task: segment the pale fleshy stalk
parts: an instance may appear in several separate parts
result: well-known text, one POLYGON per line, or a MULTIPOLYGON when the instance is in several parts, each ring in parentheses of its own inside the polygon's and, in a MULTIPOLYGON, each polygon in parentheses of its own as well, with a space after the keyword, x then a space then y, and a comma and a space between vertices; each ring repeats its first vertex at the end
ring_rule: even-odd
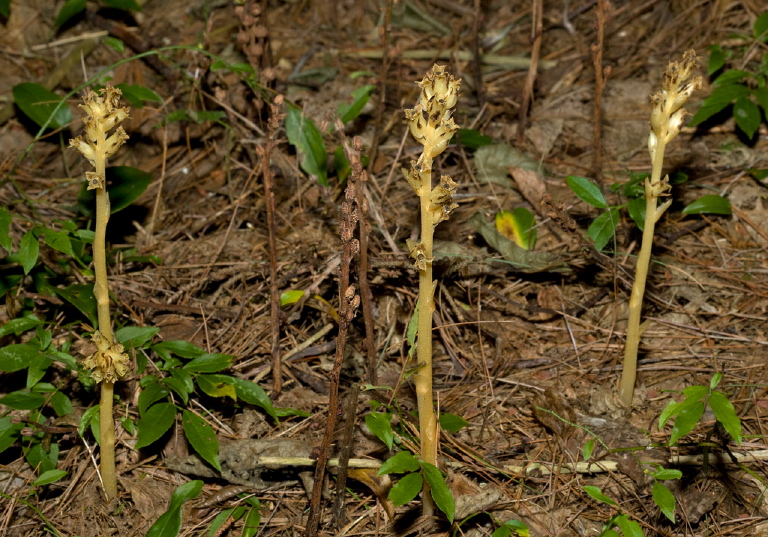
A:
MULTIPOLYGON (((404 177, 420 198, 421 220, 421 242, 408 241, 408 246, 419 272, 417 370, 413 377, 416 388, 421 442, 421 460, 436 465, 438 442, 438 424, 433 403, 432 358, 432 315, 434 311, 434 296, 435 283, 432 278, 432 254, 434 229, 439 222, 446 220, 457 206, 452 200, 457 185, 449 176, 442 176, 439 185, 432 189, 432 160, 443 152, 451 138, 458 128, 451 117, 453 108, 457 101, 461 81, 445 73, 444 67, 435 65, 418 84, 421 89, 419 101, 414 109, 405 110, 405 115, 414 138, 424 146, 420 158, 412 162, 410 169, 402 169, 404 177)), ((434 513, 434 503, 425 481, 423 495, 424 513, 428 515, 434 513)))
POLYGON ((117 497, 117 485, 115 467, 115 436, 113 414, 114 382, 128 373, 130 361, 122 345, 113 341, 109 303, 109 292, 106 261, 106 230, 110 212, 109 200, 106 188, 105 172, 107 159, 115 154, 128 137, 123 128, 117 125, 128 117, 128 109, 118 107, 121 95, 121 90, 108 86, 99 93, 89 92, 80 106, 85 112, 85 140, 81 135, 70 141, 70 146, 79 150, 94 166, 95 172, 85 172, 89 190, 95 190, 96 202, 96 221, 93 246, 93 261, 95 280, 93 293, 96 299, 99 329, 92 334, 98 351, 84 359, 85 368, 91 369, 91 377, 101 384, 100 413, 100 469, 107 502, 117 497), (117 126, 115 132, 110 135, 108 131, 117 126))
POLYGON ((693 70, 697 67, 697 59, 694 51, 689 51, 684 54, 682 63, 674 62, 670 64, 665 72, 661 91, 652 96, 651 131, 648 142, 652 165, 651 177, 645 180, 646 213, 641 247, 637 260, 635 278, 629 303, 627 334, 622 374, 619 389, 620 398, 627 407, 631 407, 636 377, 637 357, 640 339, 645 328, 640 322, 642 305, 651 256, 655 224, 670 205, 671 199, 657 205, 659 197, 669 194, 670 187, 667 176, 662 177, 663 162, 666 145, 678 135, 687 112, 683 106, 693 92, 701 87, 702 82, 701 77, 692 77, 693 70))

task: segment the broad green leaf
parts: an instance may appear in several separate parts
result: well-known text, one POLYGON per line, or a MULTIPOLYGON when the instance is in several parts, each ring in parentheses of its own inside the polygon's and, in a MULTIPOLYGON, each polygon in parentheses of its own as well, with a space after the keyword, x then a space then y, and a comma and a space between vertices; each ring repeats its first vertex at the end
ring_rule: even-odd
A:
POLYGON ((7 19, 10 17, 10 4, 11 0, 0 0, 0 15, 7 19))
POLYGON ((462 129, 460 128, 457 133, 460 143, 465 147, 475 150, 480 147, 493 144, 493 139, 490 137, 482 134, 478 131, 473 129, 462 129))
POLYGON ((381 476, 393 473, 417 472, 420 468, 419 461, 410 452, 404 451, 400 451, 384 462, 379 470, 377 475, 381 476))
POLYGON ((317 177, 319 183, 324 186, 328 186, 327 175, 327 155, 321 133, 313 121, 304 115, 302 110, 293 106, 289 106, 285 124, 286 135, 290 144, 296 147, 297 151, 303 155, 301 162, 301 168, 309 174, 317 177))
POLYGON ((114 333, 118 341, 127 348, 141 348, 150 341, 151 341, 152 337, 160 331, 159 327, 145 326, 127 326, 119 329, 114 333))
POLYGON ((518 207, 512 211, 504 210, 498 212, 495 217, 496 229, 507 238, 514 241, 517 245, 526 250, 532 250, 535 245, 536 237, 535 219, 532 213, 523 207, 518 207))
POLYGON ((622 514, 616 517, 616 521, 622 531, 624 537, 644 537, 641 526, 637 522, 630 519, 627 516, 622 514))
POLYGON ((221 467, 218 456, 219 450, 218 440, 214 429, 201 417, 185 409, 182 414, 182 423, 185 435, 187 439, 195 450, 203 459, 220 472, 221 472, 221 467))
POLYGON ((85 10, 86 6, 87 0, 67 0, 58 13, 54 23, 54 27, 58 28, 65 24, 72 18, 85 10))
POLYGON ((94 327, 98 328, 97 302, 93 294, 93 286, 89 284, 74 284, 62 289, 53 287, 53 291, 59 296, 79 310, 91 323, 94 327))
POLYGON ((302 290, 292 290, 281 293, 280 298, 280 303, 281 307, 297 303, 300 299, 304 297, 305 292, 302 290))
POLYGON ((56 468, 58 462, 59 452, 59 448, 58 443, 52 442, 47 450, 43 447, 42 443, 35 441, 34 445, 26 452, 25 457, 30 466, 41 474, 56 468))
POLYGON ((583 460, 587 461, 590 459, 594 449, 595 440, 596 439, 592 438, 586 442, 582 450, 583 460))
POLYGON ((503 524, 493 532, 492 537, 510 537, 513 531, 519 537, 530 537, 529 529, 526 524, 518 520, 509 520, 503 524))
POLYGON ((337 108, 337 113, 340 117, 343 124, 345 124, 357 118, 362 110, 369 100, 372 93, 377 87, 374 85, 366 85, 356 89, 352 92, 353 102, 350 104, 342 103, 337 108))
POLYGON ((0 398, 0 405, 4 405, 10 408, 18 410, 32 410, 42 407, 45 402, 45 398, 42 394, 30 392, 27 390, 17 390, 9 393, 3 397, 0 398))
POLYGON ((13 423, 10 416, 0 417, 0 453, 3 452, 16 442, 16 440, 20 438, 20 431, 26 426, 22 423, 13 423))
POLYGON ((4 337, 10 334, 18 335, 34 328, 42 324, 42 321, 33 315, 26 317, 20 317, 17 319, 12 319, 0 327, 0 337, 4 337))
POLYGON ((741 70, 730 69, 720 74, 713 82, 714 86, 727 85, 743 85, 745 79, 752 76, 749 72, 741 70))
POLYGON ((768 119, 768 88, 762 87, 763 88, 758 88, 753 91, 753 94, 757 100, 759 105, 763 110, 763 115, 768 119))
POLYGON ((586 493, 594 499, 603 503, 614 506, 617 506, 617 503, 612 499, 606 496, 602 493, 600 488, 595 486, 584 486, 583 488, 586 493))
POLYGON ((709 395, 710 391, 707 387, 698 385, 694 385, 685 387, 682 391, 686 398, 686 402, 693 402, 700 401, 709 395))
POLYGON ((729 399, 722 393, 718 391, 712 391, 708 402, 710 407, 714 413, 716 418, 730 435, 737 444, 741 444, 742 438, 742 428, 740 420, 737 415, 735 409, 729 399))
POLYGON ((441 413, 439 417, 439 421, 441 429, 453 433, 457 433, 463 428, 469 425, 469 422, 462 417, 451 413, 441 413))
POLYGON ((608 530, 606 530, 600 534, 600 537, 622 537, 618 532, 612 529, 608 530))
POLYGON ((423 488, 423 479, 421 473, 420 472, 410 473, 402 477, 392 488, 389 493, 388 497, 393 503, 395 508, 404 505, 414 499, 423 488))
POLYGON ((242 533, 242 537, 254 537, 258 532, 260 521, 260 509, 257 507, 251 507, 245 519, 243 528, 242 533))
POLYGON ((71 110, 65 102, 60 105, 62 98, 39 84, 25 82, 12 87, 14 101, 24 114, 41 127, 47 124, 48 129, 64 129, 72 120, 71 110))
POLYGON ((160 516, 147 532, 146 537, 177 537, 181 531, 182 521, 182 517, 181 508, 185 502, 198 497, 202 490, 203 486, 203 481, 195 480, 186 483, 176 488, 172 495, 167 511, 160 516))
POLYGON ((149 407, 156 402, 168 396, 170 392, 170 390, 155 380, 146 385, 139 395, 138 402, 139 415, 143 417, 149 407))
POLYGON ((690 121, 689 126, 695 126, 705 121, 725 108, 739 98, 746 98, 750 93, 749 88, 740 84, 724 84, 715 87, 709 97, 704 100, 702 106, 690 121))
POLYGON ((740 98, 734 103, 733 114, 738 127, 751 139, 757 131, 762 120, 760 111, 757 105, 749 98, 740 98))
POLYGON ((613 207, 598 216, 589 227, 586 234, 593 239, 595 248, 600 251, 614 239, 616 227, 619 221, 619 209, 613 207))
POLYGON ((424 477, 429 484, 431 489, 431 494, 437 506, 446 516, 451 523, 453 523, 455 512, 455 503, 451 492, 445 481, 444 477, 440 470, 435 466, 429 463, 421 462, 421 465, 424 477))
POLYGON ((51 397, 49 401, 50 406, 59 417, 65 416, 71 414, 73 411, 73 406, 69 397, 65 394, 63 392, 57 391, 51 397))
POLYGON ((159 439, 173 426, 176 414, 176 407, 170 403, 158 403, 148 409, 141 418, 138 424, 138 436, 135 448, 137 450, 150 445, 159 439))
POLYGON ((127 11, 136 11, 141 12, 142 10, 135 0, 103 0, 104 4, 110 7, 127 11))
POLYGON ((391 414, 385 413, 371 412, 365 416, 365 423, 369 430, 375 435, 387 446, 388 450, 392 450, 394 439, 394 435, 390 421, 391 419, 391 414))
POLYGON ((12 344, 4 347, 0 348, 0 371, 9 372, 14 372, 25 368, 40 354, 40 350, 32 344, 12 344))
POLYGON ((184 405, 188 404, 190 394, 192 392, 184 381, 174 377, 164 377, 161 382, 175 393, 180 397, 184 405))
POLYGON ((753 36, 758 40, 764 43, 768 43, 768 10, 757 17, 753 27, 753 36))
POLYGON ((38 236, 43 236, 45 244, 54 249, 72 257, 75 256, 72 246, 69 234, 65 232, 61 232, 46 228, 36 228, 38 236))
MULTIPOLYGON (((85 430, 89 427, 94 419, 99 419, 100 405, 95 405, 88 409, 82 414, 78 428, 78 433, 81 437, 85 435, 85 430)), ((99 434, 94 434, 95 438, 99 438, 99 434)))
POLYGON ((633 198, 628 201, 627 207, 629 215, 641 231, 644 229, 644 224, 647 205, 645 198, 633 198))
MULTIPOLYGON (((39 353, 36 357, 31 360, 28 366, 27 375, 26 388, 29 389, 36 387, 35 391, 40 392, 44 390, 39 389, 38 382, 40 382, 45 375, 48 369, 53 362, 53 360, 47 356, 41 353, 39 353)), ((51 391, 55 391, 55 387, 54 389, 51 391)))
POLYGON ((68 474, 66 471, 53 469, 43 472, 32 484, 32 486, 42 486, 54 483, 60 480, 68 474))
POLYGON ((690 433, 695 428, 704 412, 705 406, 703 402, 698 401, 690 405, 687 399, 681 405, 673 426, 670 438, 669 444, 672 445, 676 443, 678 439, 690 433))
MULTIPOLYGON (((141 196, 152 182, 152 175, 137 168, 126 166, 108 166, 106 170, 107 190, 110 202, 110 214, 114 214, 128 207, 141 196)), ((95 190, 88 190, 84 180, 77 201, 80 212, 86 216, 93 217, 95 213, 95 190)))
POLYGON ((34 267, 37 262, 39 253, 39 240, 31 230, 25 233, 22 237, 17 255, 25 274, 28 274, 34 267))
POLYGON ((709 47, 710 54, 709 55, 707 69, 707 75, 711 76, 725 65, 726 57, 720 45, 713 45, 709 47))
POLYGON ((151 347, 155 352, 162 353, 162 352, 175 354, 183 358, 191 359, 205 354, 204 350, 189 342, 181 340, 174 341, 167 341, 155 344, 151 347))
POLYGON ((227 354, 205 354, 196 358, 185 364, 184 369, 187 371, 199 373, 215 373, 224 369, 229 368, 234 357, 227 354))
POLYGON ((142 108, 144 101, 163 103, 163 99, 154 91, 142 85, 137 84, 131 85, 122 83, 115 86, 115 87, 121 90, 124 98, 130 103, 132 107, 138 108, 142 108))
POLYGON ((722 379, 724 373, 720 372, 716 372, 713 376, 710 382, 710 390, 714 390, 719 384, 722 379))
POLYGON ((678 479, 682 478, 682 471, 674 469, 668 469, 662 468, 654 472, 650 472, 653 477, 658 480, 663 480, 678 479))
POLYGON ((594 207, 604 209, 609 207, 599 187, 595 182, 588 178, 577 176, 566 176, 566 182, 575 195, 585 202, 594 207))
POLYGON ((221 511, 215 516, 210 525, 207 533, 208 537, 215 537, 219 529, 233 513, 234 508, 229 508, 221 511))
POLYGON ((260 407, 272 417, 276 420, 278 419, 271 401, 265 391, 257 383, 242 379, 234 378, 234 384, 236 391, 238 397, 247 403, 255 405, 260 407))
MULTIPOLYGON (((108 46, 121 53, 125 51, 125 45, 123 41, 114 37, 110 36, 105 36, 103 39, 103 43, 108 46)), ((130 98, 126 97, 126 100, 133 106, 140 109, 143 105, 142 101, 138 100, 138 105, 130 98)), ((125 98, 125 93, 123 95, 125 98)))
POLYGON ((0 207, 0 246, 6 250, 6 255, 11 253, 12 249, 12 240, 10 236, 10 231, 11 217, 6 207, 0 207))
POLYGON ((682 214, 688 215, 699 214, 708 214, 731 215, 732 213, 731 203, 724 197, 717 195, 705 195, 692 202, 682 210, 682 214))
POLYGON ((209 396, 214 397, 229 397, 236 402, 237 398, 236 390, 233 382, 227 382, 221 379, 217 378, 220 375, 196 375, 195 381, 200 389, 209 396))
POLYGON ((667 518, 673 523, 675 523, 675 498, 668 488, 658 481, 653 483, 652 494, 653 500, 667 518))

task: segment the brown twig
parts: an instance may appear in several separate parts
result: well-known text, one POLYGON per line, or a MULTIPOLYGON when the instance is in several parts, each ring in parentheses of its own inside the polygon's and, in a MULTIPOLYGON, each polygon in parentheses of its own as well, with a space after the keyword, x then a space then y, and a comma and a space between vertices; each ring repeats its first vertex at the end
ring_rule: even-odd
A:
MULTIPOLYGON (((321 512, 320 506, 325 470, 335 429, 338 409, 340 374, 349 326, 361 301, 353 285, 350 285, 350 266, 354 258, 360 252, 360 242, 353 237, 360 213, 354 203, 357 198, 357 179, 354 174, 350 174, 345 193, 345 199, 342 203, 340 232, 343 245, 339 284, 339 328, 336 344, 336 351, 333 368, 330 374, 330 385, 329 406, 325 434, 319 450, 314 475, 314 486, 305 533, 305 537, 315 537, 318 533, 318 529, 321 512)), ((337 120, 336 126, 340 131, 343 126, 337 120)))
POLYGON ((372 171, 376 161, 379 143, 382 134, 383 126, 383 116, 386 105, 386 82, 391 63, 390 53, 390 27, 392 8, 392 0, 386 0, 386 5, 384 15, 384 22, 381 31, 382 46, 383 54, 379 74, 379 97, 376 109, 374 124, 374 130, 370 150, 369 171, 372 171))
POLYGON ((339 453, 338 462, 339 460, 336 484, 336 493, 332 510, 333 514, 334 528, 338 531, 345 524, 347 519, 344 507, 344 501, 346 490, 346 483, 348 472, 348 466, 352 451, 352 437, 354 429, 359 391, 360 391, 359 385, 355 384, 348 395, 345 407, 345 412, 344 433, 341 447, 339 453))
POLYGON ((534 85, 537 75, 542 36, 543 24, 543 0, 534 0, 532 9, 533 13, 532 30, 531 37, 532 43, 531 58, 522 98, 519 114, 517 136, 517 144, 521 145, 523 141, 527 121, 528 113, 533 94, 534 85))
POLYGON ((598 0, 596 13, 597 21, 597 41, 591 45, 595 75, 595 93, 593 127, 593 142, 594 148, 593 165, 594 175, 598 184, 602 184, 602 141, 601 137, 602 129, 602 100, 607 78, 610 74, 610 66, 602 67, 605 30, 607 16, 608 0, 598 0))
POLYGON ((274 182, 270 166, 271 152, 277 142, 277 134, 285 117, 281 110, 283 95, 278 95, 270 106, 271 110, 268 126, 268 136, 265 145, 257 147, 257 153, 260 158, 264 183, 269 234, 270 276, 270 316, 272 345, 271 350, 272 375, 273 383, 273 398, 280 394, 282 387, 282 363, 280 353, 280 310, 277 267, 275 209, 274 182))

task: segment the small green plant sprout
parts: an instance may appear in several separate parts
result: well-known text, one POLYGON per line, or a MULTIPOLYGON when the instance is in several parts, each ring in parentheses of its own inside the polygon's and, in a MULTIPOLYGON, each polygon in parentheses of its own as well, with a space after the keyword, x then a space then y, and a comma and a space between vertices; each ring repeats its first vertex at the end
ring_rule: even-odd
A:
POLYGON ((763 117, 768 118, 768 53, 765 48, 768 38, 768 10, 755 19, 752 36, 735 36, 744 38, 745 46, 739 56, 732 50, 725 50, 719 45, 713 45, 708 48, 710 53, 707 68, 707 75, 712 77, 713 91, 703 102, 701 107, 692 119, 690 125, 694 126, 703 123, 729 108, 739 130, 750 140, 754 138, 762 121, 761 108, 763 117), (748 50, 750 55, 760 50, 765 51, 760 62, 752 71, 746 65, 740 69, 725 69, 727 63, 745 64, 748 50))
POLYGON ((673 426, 668 445, 673 445, 682 437, 690 433, 699 422, 707 406, 713 411, 716 420, 738 445, 742 440, 742 430, 741 423, 731 402, 725 394, 715 389, 719 384, 722 378, 722 373, 717 372, 713 377, 709 386, 690 386, 683 389, 681 393, 685 397, 680 403, 673 400, 669 401, 659 417, 659 430, 663 430, 664 426, 673 419, 673 426))
POLYGON ((500 524, 498 528, 492 533, 492 537, 511 537, 515 536, 520 537, 530 537, 530 531, 526 524, 521 521, 513 519, 500 524))
MULTIPOLYGON (((424 147, 418 161, 412 161, 410 168, 401 170, 405 178, 420 199, 421 219, 421 242, 408 241, 409 252, 419 270, 418 327, 417 353, 418 369, 414 375, 418 403, 419 429, 421 440, 421 460, 432 468, 436 464, 438 441, 438 425, 433 404, 432 381, 432 316, 435 308, 433 298, 436 282, 432 280, 433 236, 435 227, 441 222, 448 219, 453 210, 459 206, 452 201, 457 185, 449 176, 442 176, 438 185, 432 188, 432 163, 446 148, 453 135, 458 129, 451 116, 457 101, 461 81, 446 73, 443 66, 434 65, 421 82, 416 83, 420 86, 420 96, 415 108, 404 111, 412 136, 424 147)), ((428 514, 434 513, 434 506, 428 493, 429 488, 425 481, 423 498, 424 512, 428 514)))
POLYGON ((665 516, 673 523, 675 523, 675 514, 676 500, 672 492, 661 482, 665 480, 680 479, 682 476, 682 471, 674 469, 664 469, 660 464, 655 464, 656 469, 650 470, 646 470, 645 473, 651 476, 654 480, 652 491, 652 497, 654 502, 660 509, 665 516))
POLYGON ((629 302, 629 311, 623 368, 619 389, 620 398, 627 408, 631 408, 635 385, 637 357, 640 338, 644 329, 640 327, 641 310, 650 261, 655 225, 671 203, 671 199, 657 206, 658 198, 668 195, 670 188, 668 175, 662 178, 662 170, 665 148, 679 133, 687 113, 683 106, 694 91, 700 88, 702 83, 701 77, 693 77, 693 72, 697 65, 697 58, 694 51, 688 51, 684 54, 682 63, 671 62, 665 72, 661 91, 652 96, 651 127, 648 143, 652 164, 651 177, 645 180, 645 190, 646 206, 642 242, 636 265, 635 278, 629 302))
MULTIPOLYGON (((610 517, 603 525, 600 535, 600 537, 620 537, 620 535, 614 528, 619 527, 624 537, 643 537, 644 535, 641 527, 638 522, 631 519, 625 514, 619 510, 617 513, 610 517)), ((618 504, 616 501, 602 493, 601 488, 594 486, 584 486, 583 489, 592 498, 602 503, 618 508, 618 504)))
POLYGON ((86 172, 87 188, 96 192, 96 221, 93 242, 93 261, 95 280, 93 293, 97 303, 98 327, 92 336, 98 350, 85 360, 84 365, 90 369, 93 380, 101 383, 100 414, 100 465, 102 481, 108 503, 117 496, 117 487, 114 457, 115 439, 113 415, 114 383, 129 371, 130 360, 122 345, 113 339, 110 315, 106 257, 106 230, 110 212, 109 200, 106 188, 106 162, 109 157, 114 156, 128 137, 125 131, 119 124, 128 118, 128 109, 119 107, 121 93, 119 89, 108 86, 98 93, 91 91, 84 97, 84 104, 78 105, 85 111, 85 138, 78 136, 70 141, 70 146, 79 150, 93 166, 96 171, 86 172), (116 127, 113 134, 108 133, 116 127))

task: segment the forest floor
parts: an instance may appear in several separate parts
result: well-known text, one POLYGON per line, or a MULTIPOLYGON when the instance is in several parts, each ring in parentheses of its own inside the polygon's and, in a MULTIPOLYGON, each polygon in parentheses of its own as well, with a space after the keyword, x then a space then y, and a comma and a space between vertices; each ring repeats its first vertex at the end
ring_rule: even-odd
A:
MULTIPOLYGON (((642 232, 622 209, 614 238, 599 254, 583 236, 601 211, 582 202, 566 185, 566 175, 595 179, 612 207, 627 201, 610 187, 651 169, 647 146, 651 95, 659 91, 663 70, 690 48, 700 56, 705 85, 686 106, 693 114, 711 90, 706 77, 707 46, 718 44, 734 54, 735 68, 756 69, 767 47, 734 35, 751 35, 759 1, 544 2, 539 32, 534 31, 538 2, 399 0, 389 13, 384 1, 244 2, 253 15, 236 13, 236 2, 156 0, 134 14, 85 1, 86 11, 55 27, 63 2, 12 0, 0 37, 0 198, 12 216, 13 249, 31 227, 93 226, 79 206, 87 163, 66 141, 82 132, 80 94, 69 99, 73 122, 38 138, 38 127, 13 104, 12 88, 20 83, 39 82, 62 97, 105 69, 112 82, 146 87, 164 100, 133 107, 125 127, 130 139, 109 164, 139 168, 153 181, 129 207, 112 215, 108 234, 114 326, 157 327, 155 341, 188 341, 209 352, 235 356, 226 374, 259 383, 277 408, 294 410, 276 421, 257 407, 196 390, 186 403, 172 393, 174 404, 197 411, 215 429, 222 447, 247 437, 273 441, 280 456, 317 452, 327 426, 339 318, 340 220, 346 182, 332 164, 341 137, 331 126, 339 104, 352 102, 352 91, 372 84, 371 100, 343 130, 349 138, 360 137, 368 175, 366 183, 368 238, 369 324, 358 311, 346 338, 333 457, 345 446, 353 459, 385 460, 393 453, 364 425, 373 409, 391 411, 397 450, 415 448, 415 400, 408 328, 418 295, 418 274, 405 242, 419 237, 419 201, 400 173, 421 150, 407 131, 403 111, 417 103, 417 82, 435 62, 463 81, 454 119, 468 141, 451 144, 435 161, 435 171, 458 182, 455 213, 435 229, 434 392, 440 411, 468 421, 459 431, 441 430, 439 460, 457 503, 456 522, 416 520, 418 501, 387 513, 386 485, 352 468, 338 507, 332 508, 339 476, 330 468, 320 518, 320 535, 490 535, 505 521, 520 520, 534 536, 598 536, 620 512, 640 525, 645 536, 768 535, 764 417, 768 412, 768 221, 763 202, 768 189, 747 170, 768 167, 768 137, 765 121, 751 142, 738 131, 733 119, 684 130, 668 147, 664 171, 686 173, 689 180, 673 188, 671 207, 659 221, 642 319, 651 321, 642 337, 635 399, 630 410, 618 401, 628 302, 642 232), (278 94, 318 125, 329 160, 327 184, 306 171, 306 159, 280 130, 270 158, 275 194, 276 281, 270 280, 270 240, 261 153, 266 146, 271 99, 278 94), (708 409, 692 432, 669 448, 670 424, 659 430, 659 414, 686 386, 709 386, 716 373, 743 426, 742 444, 732 441, 708 409), (533 251, 511 263, 490 242, 496 213, 525 207, 535 217, 537 238, 533 251), (677 501, 673 524, 653 500, 655 465, 682 471, 682 478, 663 481, 677 501), (681 209, 706 193, 727 197, 732 215, 684 215, 681 209), (273 320, 280 331, 281 383, 273 376, 273 320), (249 87, 238 70, 216 66, 251 64, 259 84, 249 87), (532 93, 525 90, 535 41, 541 39, 532 93), (597 439, 587 471, 573 471, 590 439, 597 439), (270 288, 286 294, 277 321, 270 313, 270 288), (606 85, 595 84, 595 54, 601 49, 606 85), (618 506, 597 502, 584 487, 597 487, 618 506), (596 145, 595 98, 602 97, 596 145), (478 132, 493 144, 477 148, 478 132), (352 385, 363 387, 353 401, 352 385)), ((98 449, 91 433, 62 432, 49 407, 32 419, 45 422, 59 449, 56 465, 67 477, 46 487, 29 488, 38 475, 26 462, 24 437, 0 453, 0 535, 143 536, 168 507, 172 491, 195 477, 204 481, 202 494, 182 507, 180 535, 207 535, 218 514, 256 497, 261 507, 258 530, 244 529, 245 517, 225 521, 214 535, 304 535, 309 497, 292 469, 272 469, 266 486, 233 490, 226 478, 185 475, 176 462, 194 451, 185 440, 181 421, 159 441, 136 451, 136 436, 119 425, 116 453, 120 498, 105 508, 97 471, 98 449)), ((71 302, 46 293, 10 258, 0 268, 7 307, 0 309, 0 325, 16 318, 20 309, 47 321, 55 344, 80 358, 92 326, 71 302)), ((59 289, 92 282, 88 269, 41 241, 38 273, 59 289)), ((118 383, 116 414, 142 426, 138 408, 143 376, 164 376, 150 348, 134 351, 147 367, 118 383)), ((74 421, 98 401, 98 392, 57 361, 44 376, 72 401, 74 421)), ((0 395, 18 389, 27 376, 0 374, 0 395)), ((0 416, 28 419, 28 412, 0 404, 0 416)), ((3 345, 18 344, 34 334, 3 334, 3 345)), ((352 264, 352 283, 359 289, 358 262, 352 264)))

